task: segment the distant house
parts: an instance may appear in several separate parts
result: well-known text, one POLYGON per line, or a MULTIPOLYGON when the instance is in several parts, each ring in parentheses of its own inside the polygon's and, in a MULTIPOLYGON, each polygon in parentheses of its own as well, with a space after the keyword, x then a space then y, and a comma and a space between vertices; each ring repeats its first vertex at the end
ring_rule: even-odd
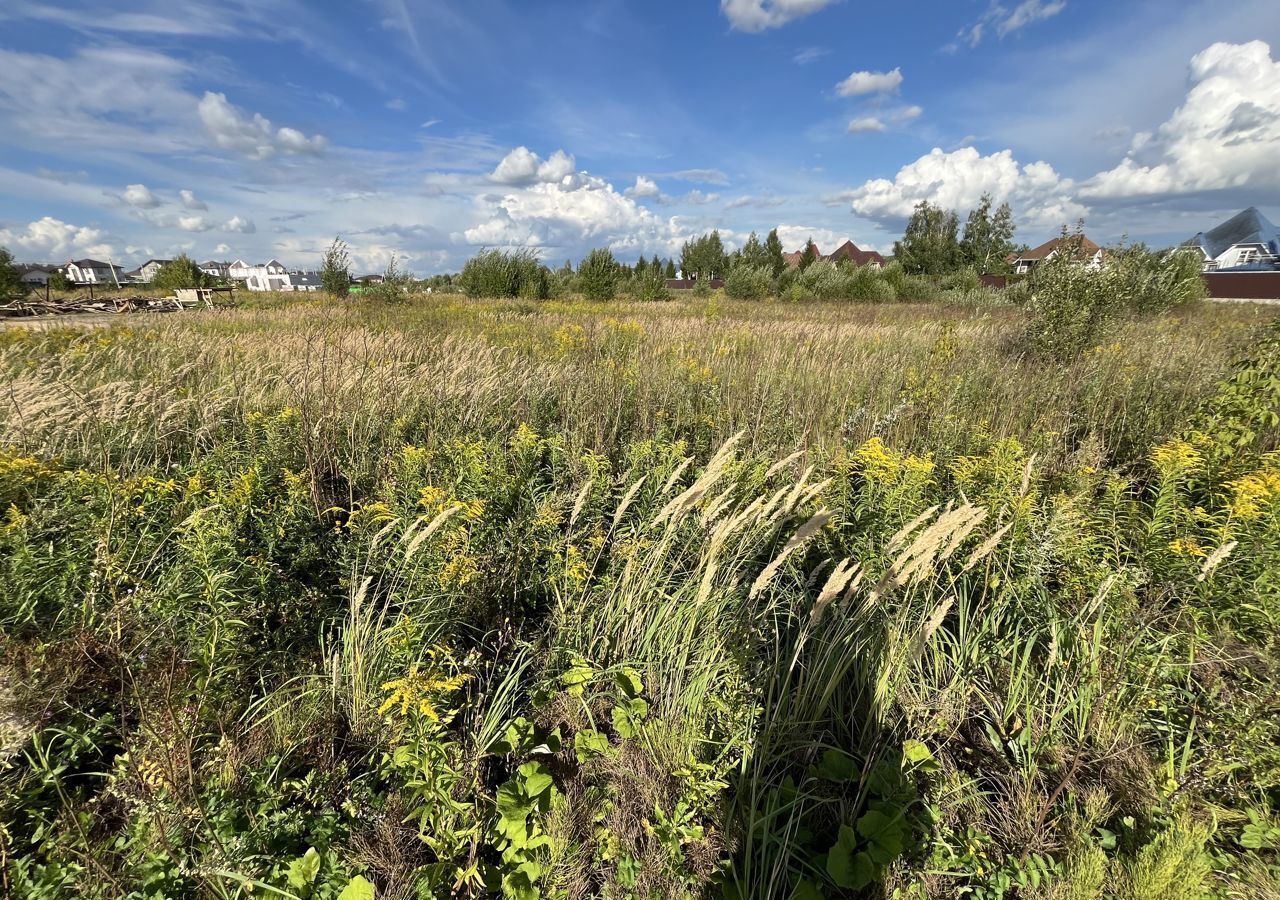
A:
POLYGON ((829 255, 826 259, 836 262, 843 260, 848 260, 856 266, 862 266, 869 265, 878 269, 884 267, 885 259, 881 254, 875 251, 864 251, 857 247, 851 240, 848 240, 829 255))
POLYGON ((70 260, 65 267, 66 278, 74 284, 108 284, 115 285, 126 280, 123 268, 117 265, 90 259, 70 260))
POLYGON ((43 286, 47 284, 51 276, 56 272, 56 268, 41 266, 27 265, 18 267, 19 279, 22 284, 43 286))
MULTIPOLYGON (((881 268, 885 263, 884 257, 876 251, 865 251, 860 249, 851 240, 847 240, 829 255, 824 255, 815 243, 814 248, 815 253, 814 260, 827 260, 834 262, 846 260, 857 266, 871 265, 876 268, 881 268)), ((788 268, 797 268, 804 256, 804 249, 783 254, 783 258, 788 268)))
POLYGON ((1256 207, 1250 207, 1207 232, 1203 232, 1185 242, 1183 246, 1198 249, 1204 257, 1204 272, 1280 268, 1280 231, 1256 207))
POLYGON ((150 283, 162 267, 173 261, 168 259, 151 259, 144 263, 135 270, 127 274, 131 280, 140 283, 150 283))
POLYGON ((370 274, 357 278, 356 281, 361 284, 372 285, 382 284, 385 283, 385 276, 380 274, 370 274))
MULTIPOLYGON (((1033 249, 1020 253, 1010 254, 1009 262, 1015 274, 1027 274, 1043 263, 1056 256, 1064 242, 1076 240, 1074 237, 1060 237, 1051 240, 1033 249)), ((1080 244, 1076 260, 1087 269, 1093 271, 1101 268, 1105 258, 1105 251, 1086 236, 1080 235, 1079 240, 1080 244)))
POLYGON ((322 287, 320 273, 286 269, 278 260, 272 259, 264 264, 250 265, 238 260, 227 267, 228 276, 232 280, 242 282, 249 291, 294 292, 318 292, 322 287))
POLYGON ((229 272, 232 264, 228 262, 207 261, 199 264, 198 268, 206 275, 217 279, 226 280, 230 278, 229 272))

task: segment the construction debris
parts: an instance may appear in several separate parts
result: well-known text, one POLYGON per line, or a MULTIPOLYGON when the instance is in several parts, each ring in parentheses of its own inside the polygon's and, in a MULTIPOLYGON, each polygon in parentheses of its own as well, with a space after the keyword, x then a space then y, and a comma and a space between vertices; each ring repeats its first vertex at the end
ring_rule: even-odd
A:
POLYGON ((178 289, 173 296, 163 297, 130 296, 126 297, 95 297, 91 294, 57 299, 27 298, 0 305, 0 318, 67 315, 93 313, 174 312, 197 308, 212 308, 231 304, 231 292, 229 288, 178 289))

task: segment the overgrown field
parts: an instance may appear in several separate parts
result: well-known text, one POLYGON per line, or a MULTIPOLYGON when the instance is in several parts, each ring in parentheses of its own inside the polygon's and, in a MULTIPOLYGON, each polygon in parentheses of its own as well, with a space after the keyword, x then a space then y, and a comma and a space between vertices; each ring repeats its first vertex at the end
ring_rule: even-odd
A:
POLYGON ((1213 305, 1113 319, 1082 353, 1031 351, 1023 310, 911 304, 797 304, 700 299, 644 304, 415 297, 398 304, 304 300, 121 322, 108 328, 0 331, 4 410, 0 430, 0 895, 20 897, 569 898, 1280 898, 1280 331, 1263 307, 1213 305))

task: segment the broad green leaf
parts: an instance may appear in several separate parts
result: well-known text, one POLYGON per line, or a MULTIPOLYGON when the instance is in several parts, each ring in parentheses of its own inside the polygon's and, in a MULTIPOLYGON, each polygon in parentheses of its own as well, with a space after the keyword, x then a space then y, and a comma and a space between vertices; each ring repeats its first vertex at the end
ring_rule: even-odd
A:
POLYGON ((351 879, 338 896, 338 900, 374 900, 375 896, 374 886, 360 874, 351 879))
POLYGON ((854 780, 858 775, 857 765, 850 755, 838 749, 828 749, 824 754, 817 768, 818 775, 825 780, 837 783, 842 783, 854 780))
POLYGON ((610 748, 608 738, 603 734, 593 729, 583 729, 575 733, 574 740, 575 753, 579 762, 585 762, 589 760, 606 754, 610 748))
POLYGON ((553 779, 543 763, 534 761, 521 765, 517 771, 522 781, 526 795, 531 798, 537 798, 552 787, 553 779))
POLYGON ((639 673, 631 667, 625 667, 615 674, 615 680, 619 687, 628 698, 635 698, 643 692, 643 684, 639 673))
POLYGON ((290 864, 288 871, 288 882, 291 887, 298 889, 304 888, 312 884, 318 875, 321 863, 320 856, 316 848, 310 847, 303 856, 296 859, 290 864))

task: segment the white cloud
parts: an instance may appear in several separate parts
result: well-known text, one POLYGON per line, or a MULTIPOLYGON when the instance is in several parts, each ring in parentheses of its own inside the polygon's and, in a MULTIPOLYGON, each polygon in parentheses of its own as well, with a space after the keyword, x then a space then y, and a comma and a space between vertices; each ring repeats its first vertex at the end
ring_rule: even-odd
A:
POLYGON ((207 204, 198 198, 192 190, 184 189, 179 192, 182 205, 186 209, 196 211, 208 210, 207 204))
POLYGON ((232 249, 227 243, 219 243, 214 248, 214 252, 221 255, 232 253, 232 249))
POLYGON ((499 163, 489 177, 492 182, 509 185, 528 185, 537 182, 559 182, 576 173, 576 163, 573 156, 562 150, 557 150, 545 161, 538 155, 523 145, 510 151, 499 163))
POLYGON ((883 72, 861 71, 855 72, 836 86, 837 93, 843 97, 859 96, 871 94, 896 92, 904 82, 900 67, 890 71, 883 72))
POLYGON ((1280 190, 1280 61, 1272 59, 1269 44, 1256 41, 1245 44, 1216 43, 1195 56, 1190 63, 1190 88, 1182 105, 1155 132, 1135 135, 1128 156, 1113 169, 1099 173, 1082 186, 1082 195, 1102 199, 1145 197, 1228 190, 1280 190))
POLYGON ((327 140, 319 134, 309 138, 299 130, 289 127, 274 129, 270 121, 260 114, 247 115, 230 103, 224 94, 206 91, 198 106, 198 114, 205 129, 219 147, 236 151, 255 159, 266 159, 279 152, 287 154, 312 154, 321 152, 327 145, 327 140))
POLYGON ((779 27, 791 21, 818 12, 837 0, 721 0, 721 9, 734 29, 749 32, 759 32, 769 29, 779 27))
POLYGON ((404 111, 407 107, 406 101, 401 98, 395 98, 386 102, 385 107, 390 110, 395 111, 404 111))
POLYGON ((256 232, 256 227, 252 221, 237 215, 233 217, 222 225, 221 230, 225 232, 234 233, 251 234, 256 232))
POLYGON ((190 216, 180 216, 172 220, 174 226, 184 231, 196 233, 206 232, 214 228, 215 224, 203 216, 195 215, 190 216))
MULTIPOLYGON (((1030 25, 1056 16, 1066 8, 1068 0, 1024 0, 1012 9, 994 0, 977 22, 961 30, 957 38, 973 47, 977 47, 992 30, 1001 38, 1030 25)), ((954 50, 956 45, 950 45, 948 49, 954 50)))
POLYGON ((887 125, 880 119, 876 117, 861 117, 850 121, 847 129, 849 133, 856 134, 882 132, 887 131, 887 125))
POLYGON ((661 192, 655 181, 645 176, 641 175, 637 177, 635 185, 624 192, 626 196, 638 198, 654 198, 660 196, 661 192))
POLYGON ((20 259, 25 261, 60 262, 73 257, 110 257, 114 254, 113 246, 101 230, 69 224, 55 218, 47 216, 29 224, 23 229, 0 229, 0 246, 6 246, 20 259))
POLYGON ((160 200, 143 184, 130 184, 120 196, 121 200, 133 207, 141 209, 152 209, 160 205, 160 200))
POLYGON ((676 245, 672 223, 659 218, 600 178, 583 174, 557 182, 542 181, 526 186, 517 186, 499 199, 480 198, 486 220, 454 237, 471 245, 500 246, 525 246, 566 249, 576 252, 592 245, 607 245, 617 249, 661 249, 666 252, 676 245))
POLYGON ((878 116, 864 116, 853 119, 848 126, 848 133, 855 134, 882 132, 887 131, 890 125, 902 125, 919 117, 923 112, 922 107, 914 105, 891 110, 878 116))
POLYGON ((573 156, 562 150, 557 150, 543 163, 539 167, 537 173, 539 180, 546 182, 559 182, 576 172, 576 162, 573 156))
POLYGON ((1008 200, 1021 220, 1043 227, 1054 227, 1085 216, 1089 210, 1074 199, 1074 182, 1059 175, 1046 161, 1019 165, 1009 149, 983 157, 974 147, 966 147, 948 153, 938 148, 902 168, 893 180, 879 179, 868 181, 848 194, 853 212, 867 218, 896 225, 909 217, 915 205, 923 201, 963 213, 976 205, 984 193, 989 193, 997 203, 1008 200))

